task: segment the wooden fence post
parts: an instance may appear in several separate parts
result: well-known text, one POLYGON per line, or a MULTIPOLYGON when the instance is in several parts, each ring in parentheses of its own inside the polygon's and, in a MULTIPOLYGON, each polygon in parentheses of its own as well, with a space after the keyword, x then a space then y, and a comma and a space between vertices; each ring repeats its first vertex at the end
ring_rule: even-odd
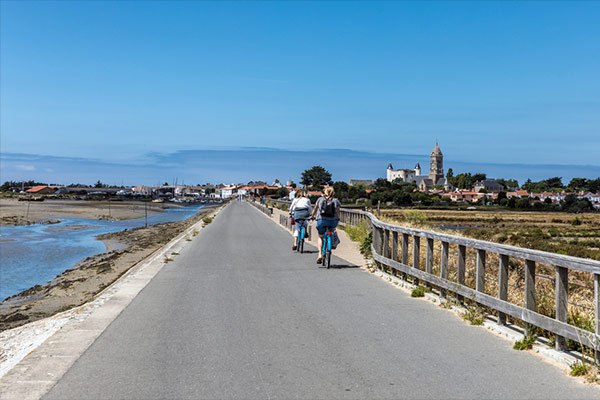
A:
MULTIPOLYGON (((398 261, 398 232, 394 231, 392 233, 392 242, 391 253, 391 257, 394 261, 398 261)), ((397 277, 397 270, 396 270, 392 268, 392 274, 397 277)))
MULTIPOLYGON (((401 263, 404 265, 408 265, 408 255, 409 239, 409 235, 405 233, 402 233, 401 254, 401 263)), ((407 281, 407 274, 403 272, 402 274, 403 280, 407 281)))
POLYGON ((485 292, 485 272, 486 254, 485 250, 478 249, 477 252, 476 276, 476 290, 480 292, 485 292))
MULTIPOLYGON (((434 273, 433 272, 433 262, 434 244, 434 240, 430 238, 427 238, 426 247, 426 272, 430 274, 434 273)), ((427 282, 427 287, 431 287, 432 285, 428 283, 427 282)))
MULTIPOLYGON (((449 279, 448 278, 448 261, 449 247, 449 243, 442 241, 441 244, 440 268, 440 277, 445 280, 449 279)), ((446 298, 446 289, 440 287, 440 294, 441 298, 446 298)))
POLYGON ((599 345, 598 341, 600 337, 600 274, 594 274, 594 298, 595 320, 596 348, 595 354, 597 363, 600 363, 600 350, 598 350, 599 345))
MULTIPOLYGON (((555 266, 555 313, 557 321, 568 322, 568 268, 555 266)), ((555 349, 558 351, 562 351, 566 350, 566 340, 563 336, 555 335, 555 349)))
MULTIPOLYGON (((525 308, 529 310, 535 311, 536 307, 535 294, 535 274, 536 266, 535 261, 530 260, 526 260, 525 273, 525 308)), ((526 336, 533 334, 533 330, 529 323, 525 323, 525 332, 526 336)))
MULTIPOLYGON (((508 274, 509 258, 507 255, 499 254, 498 291, 498 297, 500 300, 507 301, 508 297, 508 274)), ((506 316, 503 312, 498 312, 498 324, 502 325, 506 325, 506 316)))
MULTIPOLYGON (((460 285, 464 285, 465 281, 466 257, 466 246, 462 245, 458 245, 457 273, 457 281, 460 285)), ((464 299, 464 297, 458 294, 457 298, 461 303, 464 299)))
POLYGON ((390 253, 389 255, 390 250, 389 241, 389 230, 385 229, 383 231, 383 240, 382 255, 387 258, 390 258, 390 253))
MULTIPOLYGON (((420 263, 420 237, 416 235, 413 235, 413 259, 412 266, 413 268, 420 269, 419 267, 420 263)), ((414 280, 414 284, 418 286, 419 284, 419 279, 413 276, 414 280)))

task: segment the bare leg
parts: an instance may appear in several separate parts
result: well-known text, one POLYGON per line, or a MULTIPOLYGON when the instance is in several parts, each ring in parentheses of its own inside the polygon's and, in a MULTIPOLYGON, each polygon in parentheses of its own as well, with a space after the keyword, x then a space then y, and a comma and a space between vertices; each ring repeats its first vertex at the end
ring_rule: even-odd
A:
POLYGON ((319 235, 318 244, 318 252, 317 260, 321 260, 322 256, 322 252, 323 242, 324 235, 319 235))

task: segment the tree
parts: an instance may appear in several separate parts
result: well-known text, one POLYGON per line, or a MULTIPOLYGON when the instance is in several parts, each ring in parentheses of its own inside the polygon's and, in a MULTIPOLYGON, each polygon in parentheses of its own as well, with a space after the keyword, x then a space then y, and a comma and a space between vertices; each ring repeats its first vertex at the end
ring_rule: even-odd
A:
POLYGON ((583 189, 586 187, 587 179, 585 178, 573 178, 568 185, 568 189, 575 191, 585 190, 583 189))
POLYGON ((526 198, 521 198, 517 200, 516 201, 516 207, 521 209, 525 209, 529 208, 529 198, 525 197, 526 198))
POLYGON ((340 181, 333 183, 333 186, 335 194, 337 198, 344 198, 348 197, 349 186, 346 182, 340 181))
POLYGON ((162 185, 165 186, 169 186, 168 182, 166 182, 162 185))
POLYGON ((331 174, 321 166, 313 166, 311 169, 305 170, 302 174, 300 183, 307 186, 311 186, 315 187, 333 183, 331 174))
POLYGON ((277 188, 277 193, 276 193, 279 198, 286 197, 290 194, 289 193, 287 189, 288 188, 282 187, 278 189, 277 188))
POLYGON ((102 183, 99 179, 96 184, 93 186, 96 188, 102 188, 106 185, 102 184, 102 183))

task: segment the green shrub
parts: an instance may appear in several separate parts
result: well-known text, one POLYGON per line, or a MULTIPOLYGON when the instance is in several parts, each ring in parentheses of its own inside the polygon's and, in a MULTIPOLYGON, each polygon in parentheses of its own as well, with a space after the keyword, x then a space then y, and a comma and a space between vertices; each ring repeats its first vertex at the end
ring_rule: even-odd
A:
POLYGON ((586 364, 581 362, 577 362, 571 366, 571 370, 570 375, 573 376, 582 376, 586 375, 589 371, 590 369, 589 365, 586 364))
POLYGON ((485 315, 486 315, 485 311, 482 307, 475 303, 471 305, 466 305, 466 311, 463 315, 464 319, 470 322, 471 325, 483 325, 485 319, 485 315))
POLYGON ((367 220, 363 220, 360 224, 356 225, 347 225, 343 227, 344 231, 347 233, 351 240, 360 243, 360 251, 365 257, 369 257, 371 255, 372 233, 369 228, 369 223, 367 220))
POLYGON ((535 336, 532 335, 530 336, 525 337, 521 340, 514 343, 513 349, 518 350, 527 350, 532 348, 536 340, 535 336))
POLYGON ((417 288, 413 289, 411 293, 411 297, 424 297, 425 294, 427 290, 427 288, 422 286, 418 286, 417 288))
POLYGON ((211 217, 205 217, 201 220, 206 224, 210 224, 213 220, 213 218, 211 217))

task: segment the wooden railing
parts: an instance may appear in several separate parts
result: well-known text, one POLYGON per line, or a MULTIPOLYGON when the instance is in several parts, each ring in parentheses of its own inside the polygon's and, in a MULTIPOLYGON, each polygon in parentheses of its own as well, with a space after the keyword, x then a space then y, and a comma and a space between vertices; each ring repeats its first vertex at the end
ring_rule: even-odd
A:
POLYGON ((260 203, 261 202, 250 200, 248 200, 248 204, 249 203, 264 213, 268 216, 271 217, 273 212, 272 208, 270 208, 265 205, 260 203))
POLYGON ((357 225, 366 220, 373 234, 372 253, 378 268, 394 275, 411 276, 416 284, 421 280, 431 287, 437 287, 442 298, 452 291, 459 300, 466 298, 496 311, 498 324, 506 324, 507 316, 523 321, 526 334, 533 334, 534 326, 556 334, 556 350, 566 350, 566 338, 597 350, 596 357, 600 352, 600 262, 592 260, 505 245, 435 232, 398 226, 382 222, 369 212, 341 209, 340 224, 357 225), (568 323, 569 287, 569 271, 581 271, 592 275, 594 284, 593 291, 594 333, 568 323), (545 315, 536 311, 536 303, 542 294, 536 292, 536 270, 536 264, 548 269, 554 269, 554 315, 545 315), (524 293, 522 299, 509 298, 509 274, 521 274, 520 280, 524 281, 524 293), (467 280, 467 262, 475 268, 467 280), (475 253, 477 257, 467 258, 468 253, 475 253), (450 261, 451 248, 456 258, 450 261), (421 240, 425 242, 425 252, 421 248, 421 240), (497 269, 497 274, 490 275, 490 271, 497 269), (498 262, 490 265, 490 259, 498 262))

